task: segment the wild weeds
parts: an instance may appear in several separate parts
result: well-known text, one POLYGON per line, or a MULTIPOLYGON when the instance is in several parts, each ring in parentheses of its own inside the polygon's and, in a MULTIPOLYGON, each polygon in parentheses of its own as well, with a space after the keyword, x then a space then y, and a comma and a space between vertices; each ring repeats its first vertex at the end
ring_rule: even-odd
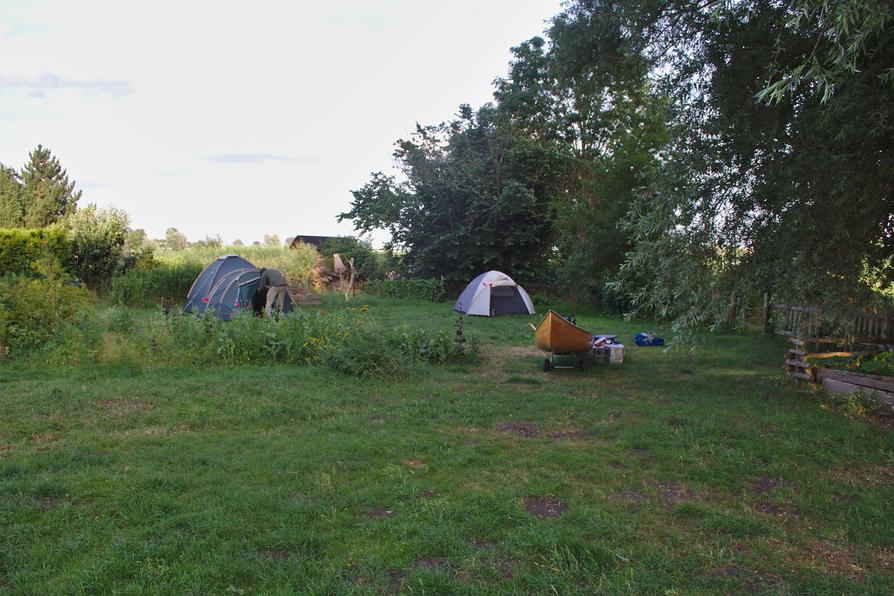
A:
POLYGON ((212 316, 201 317, 177 312, 169 315, 159 313, 140 321, 135 320, 127 307, 113 307, 98 315, 86 311, 69 321, 49 345, 41 357, 56 364, 125 363, 130 361, 139 366, 165 366, 215 364, 226 365, 280 363, 301 365, 323 363, 342 372, 359 376, 397 377, 403 374, 408 364, 428 363, 441 364, 467 357, 469 351, 462 348, 446 330, 431 336, 421 329, 409 326, 385 329, 369 317, 366 307, 352 308, 331 312, 300 310, 282 316, 258 318, 245 314, 228 321, 221 321, 212 316))

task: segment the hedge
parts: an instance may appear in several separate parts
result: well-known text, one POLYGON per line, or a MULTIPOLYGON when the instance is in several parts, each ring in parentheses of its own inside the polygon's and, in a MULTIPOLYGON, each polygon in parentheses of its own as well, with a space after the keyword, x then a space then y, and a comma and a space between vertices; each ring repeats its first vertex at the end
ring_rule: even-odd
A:
POLYGON ((65 268, 71 269, 72 246, 66 230, 61 227, 50 227, 48 228, 34 229, 14 228, 0 229, 0 276, 9 273, 31 275, 35 273, 32 267, 32 263, 48 254, 56 257, 65 268))

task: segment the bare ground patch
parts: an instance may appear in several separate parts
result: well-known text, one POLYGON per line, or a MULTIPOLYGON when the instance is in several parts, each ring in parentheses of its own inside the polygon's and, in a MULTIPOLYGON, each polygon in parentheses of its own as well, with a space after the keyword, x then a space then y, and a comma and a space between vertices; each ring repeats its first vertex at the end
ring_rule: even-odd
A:
POLYGON ((366 511, 364 515, 367 519, 375 519, 388 518, 394 515, 393 511, 387 507, 379 507, 366 511))
POLYGON ((51 496, 43 496, 35 498, 35 502, 41 510, 46 511, 56 508, 64 502, 63 499, 51 496))
POLYGON ((539 497, 526 497, 523 502, 524 508, 530 513, 540 518, 553 518, 558 517, 565 513, 568 509, 568 505, 557 498, 550 495, 539 497))
POLYGON ((20 447, 16 444, 0 444, 0 457, 2 457, 9 453, 18 449, 20 447))
POLYGON ((441 495, 436 491, 430 490, 426 490, 419 493, 419 498, 425 500, 430 500, 438 498, 441 495))
POLYGON ((782 586, 782 581, 780 577, 774 573, 752 570, 735 565, 724 565, 715 569, 709 573, 710 576, 736 579, 744 584, 746 593, 776 593, 782 586))
POLYGON ((622 502, 634 505, 638 505, 649 500, 648 495, 641 491, 635 490, 626 490, 613 493, 612 497, 616 500, 622 502))
POLYGON ((405 465, 415 470, 423 468, 426 464, 422 460, 414 459, 407 459, 403 461, 405 465))
POLYGON ((677 503, 685 501, 690 501, 696 499, 696 493, 684 485, 679 483, 672 482, 644 481, 643 485, 654 489, 661 500, 671 503, 677 503))
POLYGON ((287 560, 290 556, 290 551, 283 549, 260 549, 256 552, 262 557, 271 560, 278 561, 287 560))
POLYGON ((493 559, 488 562, 489 567, 493 569, 497 574, 505 580, 512 580, 518 575, 517 566, 514 562, 508 559, 501 558, 499 559, 493 559))
POLYGON ((30 440, 37 445, 44 445, 56 442, 60 440, 61 436, 57 434, 53 433, 45 433, 43 434, 38 434, 30 436, 30 440))
POLYGON ((764 477, 759 477, 752 482, 750 486, 751 493, 755 495, 763 495, 771 492, 779 488, 788 488, 797 489, 797 485, 793 482, 781 478, 762 476, 764 477))
POLYGON ((881 465, 857 465, 830 469, 827 474, 834 479, 851 484, 865 485, 894 484, 894 467, 881 465))
POLYGON ((542 428, 539 423, 531 421, 507 421, 500 423, 497 427, 498 431, 524 438, 538 438, 543 437, 553 439, 572 439, 579 440, 587 438, 587 434, 579 428, 570 426, 555 427, 546 429, 542 428))
POLYGON ((794 517, 799 515, 800 511, 794 504, 779 504, 764 500, 760 500, 751 504, 751 507, 754 511, 768 515, 779 517, 794 517))
POLYGON ((846 576, 854 580, 861 580, 865 574, 866 570, 854 560, 852 555, 849 549, 835 544, 830 541, 823 541, 813 545, 811 550, 814 560, 821 562, 822 566, 836 574, 846 576))

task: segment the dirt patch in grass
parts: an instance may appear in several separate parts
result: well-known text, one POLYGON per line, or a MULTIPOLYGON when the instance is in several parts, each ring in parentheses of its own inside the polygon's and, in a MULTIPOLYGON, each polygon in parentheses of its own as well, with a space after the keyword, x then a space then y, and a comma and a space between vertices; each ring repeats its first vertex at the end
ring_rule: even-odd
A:
POLYGON ((45 433, 43 434, 32 435, 29 440, 38 445, 43 445, 56 442, 62 438, 58 435, 53 433, 45 433))
POLYGON ((849 484, 856 484, 863 486, 869 484, 873 485, 884 484, 894 484, 894 467, 881 465, 857 465, 835 468, 828 471, 828 475, 837 480, 845 482, 849 484))
POLYGON ((35 498, 35 502, 41 510, 46 511, 53 509, 57 507, 63 503, 63 500, 59 498, 50 496, 43 496, 35 498))
POLYGON ((0 444, 0 457, 2 457, 8 453, 17 450, 19 446, 16 444, 0 444))
POLYGON ((814 559, 822 563, 823 567, 839 575, 843 575, 857 581, 862 580, 866 570, 862 566, 855 562, 849 549, 845 547, 841 547, 829 541, 823 541, 813 545, 811 551, 814 559))
POLYGON ((778 517, 792 517, 797 516, 800 512, 796 506, 792 504, 777 504, 766 500, 762 500, 751 503, 751 508, 757 512, 778 517))
POLYGON ((379 507, 368 511, 364 514, 367 519, 373 519, 388 518, 394 515, 393 511, 389 508, 385 507, 379 507))
POLYGON ((676 503, 694 500, 696 496, 695 492, 688 488, 683 484, 672 482, 645 481, 644 485, 651 488, 656 491, 661 500, 671 503, 676 503))
POLYGON ((445 557, 435 556, 428 556, 417 561, 417 566, 423 568, 435 571, 446 571, 450 569, 450 565, 445 557))
POLYGON ((782 586, 782 581, 780 577, 774 573, 751 570, 735 565, 725 565, 715 569, 709 573, 709 576, 735 579, 739 581, 744 585, 745 593, 776 593, 782 586))
POLYGON ((406 572, 402 570, 393 569, 386 572, 388 583, 388 593, 398 593, 406 576, 406 572))
POLYGON ((288 559, 290 556, 290 551, 283 549, 259 549, 258 554, 262 557, 271 560, 280 561, 288 559))
POLYGON ((549 430, 545 433, 548 438, 555 439, 570 439, 579 440, 587 438, 587 434, 583 431, 577 428, 569 427, 549 430))
POLYGON ((549 429, 542 429, 538 423, 531 421, 506 421, 501 423, 497 426, 497 430, 504 433, 508 433, 523 438, 533 438, 544 437, 552 439, 575 439, 579 440, 587 437, 586 433, 579 428, 568 426, 549 429))
POLYGON ((539 426, 536 422, 526 421, 507 421, 499 424, 497 428, 500 431, 510 433, 520 437, 531 438, 538 436, 539 432, 539 426))
POLYGON ((423 461, 416 459, 408 459, 403 461, 404 464, 413 469, 417 470, 422 468, 426 465, 423 461))
POLYGON ((483 550, 488 550, 493 547, 493 543, 483 539, 472 539, 471 542, 476 548, 483 550))
POLYGON ((797 489, 797 485, 790 481, 775 477, 759 477, 752 482, 750 488, 752 494, 757 495, 761 495, 769 493, 779 488, 788 488, 797 489))
POLYGON ((515 357, 543 357, 544 353, 532 345, 528 345, 524 346, 517 346, 503 347, 503 346, 494 349, 494 353, 515 357))
POLYGON ((501 577, 505 580, 512 580, 518 575, 516 563, 507 559, 493 559, 488 562, 489 566, 501 577))
POLYGON ((555 497, 549 495, 540 497, 526 497, 523 502, 524 508, 530 513, 540 518, 553 518, 558 517, 565 513, 568 509, 568 505, 555 497))
POLYGON ((437 491, 430 490, 426 490, 419 493, 419 498, 425 500, 437 499, 440 495, 437 491))
POLYGON ((642 492, 637 490, 627 490, 623 491, 617 492, 612 495, 614 499, 625 503, 637 505, 649 500, 649 496, 642 492))

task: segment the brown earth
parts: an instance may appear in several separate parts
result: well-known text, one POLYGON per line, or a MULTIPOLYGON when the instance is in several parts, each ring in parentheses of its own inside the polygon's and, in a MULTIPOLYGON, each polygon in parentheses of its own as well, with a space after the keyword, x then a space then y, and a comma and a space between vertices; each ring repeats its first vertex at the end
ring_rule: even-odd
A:
POLYGON ((541 497, 525 497, 523 504, 525 509, 530 513, 541 518, 553 518, 561 516, 568 508, 567 504, 552 496, 548 495, 541 497))

